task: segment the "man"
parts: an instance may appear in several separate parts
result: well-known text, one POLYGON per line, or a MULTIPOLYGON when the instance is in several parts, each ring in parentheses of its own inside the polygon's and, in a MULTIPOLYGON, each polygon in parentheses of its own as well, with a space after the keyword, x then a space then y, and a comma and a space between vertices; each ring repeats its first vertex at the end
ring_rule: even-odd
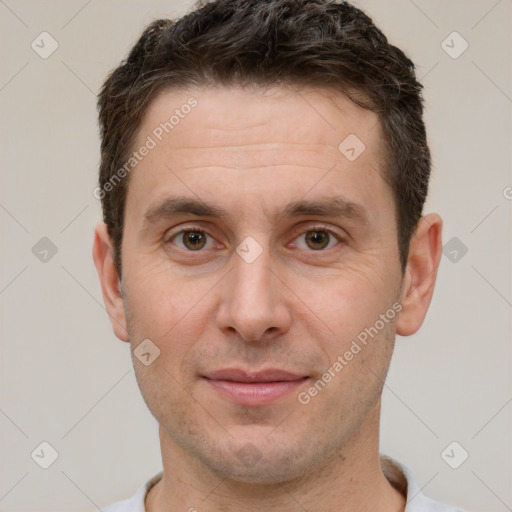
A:
POLYGON ((436 214, 422 215, 430 172, 430 158, 422 115, 421 85, 416 81, 413 63, 374 26, 370 18, 351 5, 323 0, 219 0, 202 4, 178 21, 159 20, 149 25, 125 61, 108 78, 98 98, 102 139, 100 181, 96 194, 102 201, 105 222, 96 227, 93 254, 115 336, 130 343, 137 381, 147 406, 158 422, 164 471, 147 481, 132 498, 103 509, 109 512, 246 511, 455 511, 425 497, 408 468, 378 453, 381 396, 397 333, 406 337, 419 330, 431 301, 441 252, 441 218, 436 214))

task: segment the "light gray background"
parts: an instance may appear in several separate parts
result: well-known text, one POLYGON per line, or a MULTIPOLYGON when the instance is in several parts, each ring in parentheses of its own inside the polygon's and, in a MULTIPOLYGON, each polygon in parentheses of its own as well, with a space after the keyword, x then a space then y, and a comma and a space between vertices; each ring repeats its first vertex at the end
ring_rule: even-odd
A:
MULTIPOLYGON (((101 218, 99 202, 93 197, 99 157, 95 96, 107 73, 121 61, 146 24, 158 17, 174 17, 185 12, 191 4, 180 1, 54 1, 0 0, 2 74, 0 80, 2 177, 0 193, 1 257, 0 291, 2 348, 0 422, 0 511, 86 511, 132 495, 138 487, 161 468, 157 424, 145 406, 135 381, 128 344, 115 339, 107 316, 91 254, 94 226, 101 218), (44 440, 58 450, 58 460, 45 471, 32 460, 31 453, 44 440), (43 30, 49 32, 60 47, 44 60, 30 46, 43 30), (46 236, 59 248, 57 254, 43 264, 32 252, 33 245, 46 236)), ((423 328, 413 337, 399 338, 383 396, 381 451, 410 466, 427 496, 475 511, 512 511, 511 414, 511 202, 504 193, 511 184, 511 0, 360 0, 360 4, 395 44, 403 48, 417 64, 417 73, 425 87, 426 119, 434 162, 432 185, 426 211, 437 211, 444 219, 444 243, 456 236, 469 250, 456 264, 443 255, 433 301, 423 328), (454 440, 469 452, 469 458, 456 470, 449 467, 440 454, 454 440), (440 43, 455 30, 470 44, 468 50, 455 60, 444 51, 440 43)))

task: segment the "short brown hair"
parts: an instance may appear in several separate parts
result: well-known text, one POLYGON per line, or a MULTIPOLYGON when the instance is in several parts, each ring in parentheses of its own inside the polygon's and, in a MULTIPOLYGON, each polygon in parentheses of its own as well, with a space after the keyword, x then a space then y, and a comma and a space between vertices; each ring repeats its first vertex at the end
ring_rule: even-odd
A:
POLYGON ((398 48, 393 46, 365 13, 345 1, 325 0, 199 0, 193 10, 178 20, 156 20, 146 28, 126 59, 107 78, 97 98, 101 136, 101 159, 99 177, 103 214, 115 251, 114 258, 118 272, 121 277, 121 251, 125 204, 129 175, 111 187, 107 185, 126 161, 149 103, 164 89, 211 85, 249 85, 264 86, 286 84, 334 89, 343 93, 359 106, 375 112, 379 118, 386 146, 383 174, 392 189, 396 208, 398 246, 402 271, 406 265, 411 237, 420 218, 427 193, 431 162, 423 118, 422 85, 416 80, 413 62, 398 48))

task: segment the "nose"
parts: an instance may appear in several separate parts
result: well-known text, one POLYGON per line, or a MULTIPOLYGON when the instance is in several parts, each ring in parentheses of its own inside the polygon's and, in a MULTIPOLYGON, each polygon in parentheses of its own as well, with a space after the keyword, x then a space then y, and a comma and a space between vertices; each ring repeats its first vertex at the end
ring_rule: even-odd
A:
POLYGON ((217 314, 217 325, 224 332, 236 332, 243 340, 248 342, 264 340, 278 336, 290 328, 292 318, 289 307, 286 301, 286 287, 278 275, 272 264, 268 249, 264 249, 262 253, 253 261, 244 259, 237 253, 233 253, 233 267, 227 274, 223 280, 222 294, 217 314))

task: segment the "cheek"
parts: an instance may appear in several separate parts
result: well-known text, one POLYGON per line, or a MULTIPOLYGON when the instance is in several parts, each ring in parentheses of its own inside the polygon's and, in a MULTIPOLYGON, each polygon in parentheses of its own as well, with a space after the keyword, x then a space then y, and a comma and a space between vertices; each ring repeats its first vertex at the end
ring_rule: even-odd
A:
POLYGON ((375 321, 362 329, 356 335, 341 339, 337 347, 331 347, 329 367, 325 369, 322 379, 330 382, 326 400, 334 403, 340 400, 351 402, 355 410, 360 407, 359 401, 373 404, 380 395, 392 356, 394 344, 394 324, 392 319, 388 322, 376 325, 375 321))
POLYGON ((393 293, 392 276, 391 272, 387 275, 376 265, 366 265, 363 272, 362 267, 345 269, 327 282, 321 283, 316 292, 308 295, 308 303, 316 305, 318 313, 315 325, 325 324, 329 329, 325 334, 319 337, 318 330, 311 332, 312 339, 316 339, 318 348, 322 350, 326 366, 323 378, 329 380, 329 391, 324 395, 325 404, 335 407, 348 400, 354 408, 359 407, 353 400, 364 400, 369 405, 373 405, 382 388, 394 345, 396 312, 393 308, 396 298, 393 293))
POLYGON ((389 281, 377 273, 368 271, 362 272, 361 268, 355 269, 347 268, 333 277, 327 282, 318 283, 313 293, 309 292, 306 296, 311 304, 318 307, 318 316, 330 328, 332 337, 338 340, 347 340, 356 337, 361 331, 375 323, 379 316, 392 306, 394 295, 389 291, 394 288, 389 281))
POLYGON ((202 294, 198 294, 188 286, 185 291, 178 293, 168 280, 155 278, 154 275, 143 278, 134 277, 134 285, 128 288, 129 303, 125 303, 129 321, 128 328, 132 350, 132 358, 137 382, 142 395, 149 409, 160 421, 172 413, 178 418, 185 417, 188 409, 193 406, 193 401, 187 391, 193 383, 191 373, 183 374, 183 368, 189 360, 196 342, 200 338, 206 316, 203 306, 198 302, 202 294), (136 355, 137 345, 148 338, 156 348, 152 348, 153 354, 159 354, 147 367, 136 355))
POLYGON ((165 264, 149 262, 126 270, 126 276, 130 276, 125 284, 126 295, 129 299, 129 307, 133 320, 132 324, 140 333, 143 328, 148 338, 150 333, 157 339, 164 339, 170 337, 180 337, 176 334, 186 328, 189 331, 201 327, 201 310, 204 314, 205 303, 204 295, 216 283, 212 276, 211 279, 183 277, 172 272, 165 264))
POLYGON ((150 410, 156 410, 163 404, 172 405, 172 409, 182 408, 182 404, 188 404, 188 396, 184 389, 193 386, 193 373, 188 371, 197 341, 201 338, 207 322, 211 316, 206 313, 206 303, 201 301, 204 291, 198 290, 189 282, 177 287, 175 282, 163 276, 150 275, 144 279, 135 277, 132 285, 127 293, 131 300, 126 304, 129 336, 132 347, 132 358, 140 390, 150 410), (147 367, 139 361, 134 353, 139 343, 149 338, 159 352, 157 358, 147 367))
POLYGON ((172 366, 173 362, 168 360, 170 355, 163 352, 150 366, 145 366, 135 359, 134 364, 136 380, 142 396, 147 406, 160 425, 168 427, 172 425, 172 431, 182 436, 193 435, 190 430, 195 422, 189 420, 190 412, 197 409, 196 401, 188 390, 191 389, 189 383, 183 381, 176 368, 172 366))

